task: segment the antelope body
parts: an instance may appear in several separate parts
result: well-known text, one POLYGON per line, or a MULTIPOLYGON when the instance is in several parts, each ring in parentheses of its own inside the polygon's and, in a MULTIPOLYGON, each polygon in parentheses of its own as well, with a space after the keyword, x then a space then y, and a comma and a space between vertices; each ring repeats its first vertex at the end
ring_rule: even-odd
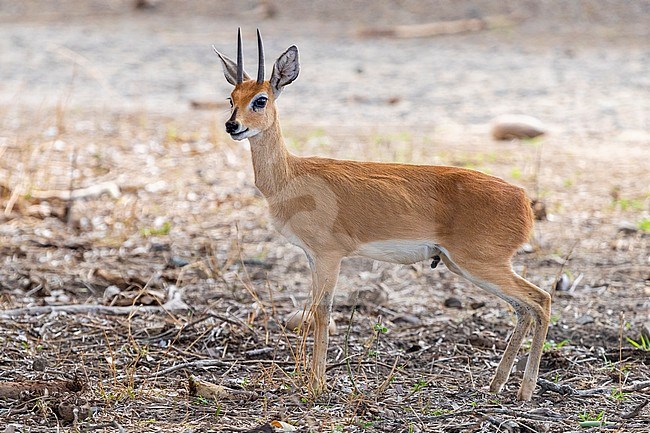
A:
POLYGON ((227 80, 235 86, 231 94, 232 114, 226 125, 227 132, 236 140, 249 139, 256 185, 267 200, 274 226, 291 242, 304 250, 312 273, 312 312, 314 321, 314 347, 312 359, 312 383, 316 390, 324 390, 328 339, 328 332, 333 296, 341 261, 345 257, 356 255, 389 262, 407 264, 439 257, 450 270, 509 303, 517 314, 517 323, 490 386, 491 392, 499 392, 509 377, 516 355, 530 327, 534 325, 531 349, 518 396, 520 400, 530 400, 536 382, 542 350, 549 322, 551 298, 549 294, 513 272, 510 261, 516 251, 529 237, 534 222, 530 202, 523 190, 499 178, 471 170, 453 167, 352 161, 315 157, 298 157, 287 152, 281 130, 275 102, 282 90, 299 75, 298 50, 294 45, 278 58, 269 81, 265 81, 262 41, 258 31, 259 66, 257 79, 252 81, 244 71, 240 32, 238 36, 238 58, 237 63, 218 52, 227 80))

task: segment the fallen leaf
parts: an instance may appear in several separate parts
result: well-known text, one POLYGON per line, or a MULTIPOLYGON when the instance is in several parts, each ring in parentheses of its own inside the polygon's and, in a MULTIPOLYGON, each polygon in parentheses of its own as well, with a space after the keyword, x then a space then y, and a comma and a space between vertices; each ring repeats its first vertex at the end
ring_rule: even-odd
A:
POLYGON ((298 429, 294 426, 285 422, 277 420, 275 420, 270 422, 270 425, 273 426, 276 432, 292 432, 297 430, 298 429))
POLYGON ((191 396, 202 397, 209 400, 228 398, 230 394, 227 388, 223 386, 210 383, 210 382, 200 380, 193 376, 189 376, 189 392, 191 396))
POLYGON ((188 379, 189 383, 189 395, 192 396, 204 398, 208 400, 229 399, 247 399, 256 397, 256 393, 248 391, 233 389, 198 379, 194 376, 190 376, 188 379))

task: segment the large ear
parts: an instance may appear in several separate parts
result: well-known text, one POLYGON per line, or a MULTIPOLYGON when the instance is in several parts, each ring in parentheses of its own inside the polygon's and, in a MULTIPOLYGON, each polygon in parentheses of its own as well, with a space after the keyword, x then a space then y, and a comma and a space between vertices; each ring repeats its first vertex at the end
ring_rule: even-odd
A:
POLYGON ((275 98, 277 98, 281 92, 284 86, 288 85, 296 79, 299 73, 300 68, 298 50, 296 46, 291 46, 279 57, 274 66, 270 81, 275 98))
MULTIPOLYGON (((236 85, 237 75, 237 63, 231 59, 217 51, 213 45, 213 49, 220 59, 223 67, 224 75, 227 81, 234 86, 236 85)), ((244 70, 243 75, 244 81, 251 79, 244 70)))

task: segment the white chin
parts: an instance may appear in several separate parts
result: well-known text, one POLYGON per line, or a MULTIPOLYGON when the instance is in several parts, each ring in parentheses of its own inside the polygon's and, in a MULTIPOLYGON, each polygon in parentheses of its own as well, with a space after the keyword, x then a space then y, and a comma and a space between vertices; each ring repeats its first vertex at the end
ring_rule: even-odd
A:
POLYGON ((245 130, 238 133, 232 134, 231 133, 231 138, 237 141, 240 141, 254 136, 258 134, 259 132, 258 130, 250 129, 245 129, 245 130))

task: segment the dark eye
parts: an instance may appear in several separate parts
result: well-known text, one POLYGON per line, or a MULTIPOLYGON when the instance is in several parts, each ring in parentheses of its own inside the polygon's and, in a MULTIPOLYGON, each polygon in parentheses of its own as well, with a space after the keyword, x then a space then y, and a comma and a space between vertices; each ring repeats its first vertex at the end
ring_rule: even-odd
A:
POLYGON ((257 110, 265 108, 268 99, 265 97, 258 97, 253 103, 253 107, 256 111, 257 110))
POLYGON ((233 102, 231 98, 227 98, 227 99, 229 103, 231 108, 233 108, 233 102))

